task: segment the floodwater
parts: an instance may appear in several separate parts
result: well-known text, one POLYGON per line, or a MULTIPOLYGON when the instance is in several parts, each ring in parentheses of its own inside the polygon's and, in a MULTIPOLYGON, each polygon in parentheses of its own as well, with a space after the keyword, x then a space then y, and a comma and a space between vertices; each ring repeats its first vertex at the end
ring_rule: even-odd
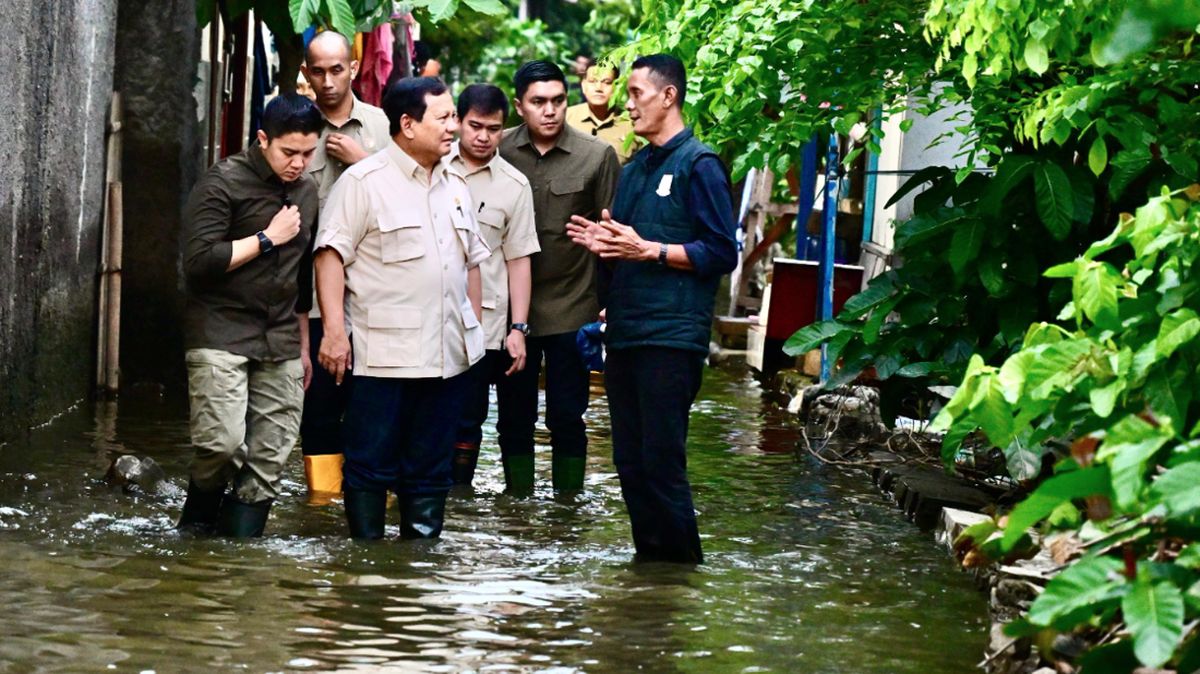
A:
MULTIPOLYGON (((453 495, 442 540, 435 543, 392 540, 367 545, 346 540, 341 507, 307 505, 298 451, 263 540, 246 542, 181 538, 170 528, 181 507, 188 454, 185 404, 152 399, 83 406, 0 452, 0 671, 132 671, 734 672, 959 673, 971 671, 984 650, 985 599, 936 544, 901 517, 863 476, 827 467, 794 452, 795 433, 763 403, 760 387, 743 370, 709 370, 691 421, 690 471, 708 563, 694 570, 670 565, 633 565, 628 525, 610 455, 605 401, 596 397, 589 413, 591 454, 586 492, 571 501, 556 501, 545 486, 527 500, 505 497, 496 451, 484 451, 474 493, 453 495), (166 495, 127 494, 104 483, 104 471, 116 451, 154 457, 167 471, 174 485, 166 495)), ((548 483, 548 464, 539 446, 539 476, 548 483)))

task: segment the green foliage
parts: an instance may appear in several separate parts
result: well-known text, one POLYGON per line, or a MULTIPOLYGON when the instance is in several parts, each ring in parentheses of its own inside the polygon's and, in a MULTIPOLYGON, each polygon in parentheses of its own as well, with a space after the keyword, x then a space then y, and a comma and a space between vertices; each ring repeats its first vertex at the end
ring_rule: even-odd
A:
MULTIPOLYGON (((795 355, 829 342, 831 358, 842 360, 835 383, 851 379, 870 366, 879 378, 912 378, 912 389, 960 378, 972 353, 979 353, 987 363, 1000 359, 1020 346, 1030 321, 1053 319, 1060 307, 1050 298, 1054 282, 1040 277, 1037 271, 1070 259, 1100 232, 1091 208, 1077 208, 1080 201, 1089 200, 1098 183, 1085 168, 1061 164, 1058 153, 1043 152, 1006 155, 992 176, 974 173, 959 183, 953 171, 942 167, 929 168, 913 176, 893 199, 924 186, 914 203, 914 217, 896 227, 895 247, 904 264, 871 281, 867 289, 850 300, 835 320, 806 327, 785 344, 785 352, 795 355), (1057 240, 1056 246, 1036 244, 1057 240)), ((993 443, 1002 448, 1010 447, 1010 464, 1022 478, 1031 476, 1038 468, 1023 439, 1003 432, 993 443)), ((989 383, 975 393, 998 414, 1006 403, 997 383, 989 383)))
POLYGON ((976 357, 956 395, 936 418, 934 427, 960 431, 947 433, 945 457, 954 458, 963 433, 979 430, 995 443, 1023 435, 1030 447, 1040 447, 1050 438, 1095 438, 1099 447, 1060 463, 1058 474, 1042 483, 1010 513, 998 553, 1003 554, 1030 530, 1066 504, 1104 503, 1084 525, 1068 524, 1091 543, 1092 552, 1059 575, 1032 606, 1027 619, 1035 626, 1066 630, 1122 619, 1129 632, 1134 656, 1144 667, 1161 667, 1184 656, 1185 627, 1200 618, 1200 546, 1193 542, 1200 534, 1200 407, 1191 402, 1200 383, 1200 231, 1200 185, 1154 197, 1133 216, 1123 216, 1110 236, 1094 243, 1073 262, 1052 267, 1046 274, 1072 280, 1071 298, 1061 315, 1071 328, 1041 322, 1029 328, 1021 349, 996 368, 976 357), (1124 562, 1101 554, 1116 542, 1126 554, 1124 562), (978 392, 990 387, 998 390, 1005 404, 999 404, 978 392))
MULTIPOLYGON (((611 52, 617 62, 628 62, 637 55, 668 51, 682 59, 688 67, 687 116, 704 140, 733 158, 732 171, 735 181, 753 167, 770 167, 780 174, 797 162, 803 142, 833 125, 843 133, 878 106, 886 115, 898 109, 911 91, 927 89, 934 51, 921 35, 923 5, 905 0, 825 0, 667 0, 660 2, 643 1, 638 40, 611 52)), ((868 145, 877 150, 881 132, 868 125, 868 145)))
MULTIPOLYGON (((253 9, 274 35, 285 37, 301 33, 310 26, 317 25, 350 36, 359 31, 368 31, 389 18, 392 4, 383 0, 230 0, 225 3, 231 19, 236 18, 253 9)), ((218 0, 196 0, 197 23, 199 27, 205 27, 217 14, 218 0)))

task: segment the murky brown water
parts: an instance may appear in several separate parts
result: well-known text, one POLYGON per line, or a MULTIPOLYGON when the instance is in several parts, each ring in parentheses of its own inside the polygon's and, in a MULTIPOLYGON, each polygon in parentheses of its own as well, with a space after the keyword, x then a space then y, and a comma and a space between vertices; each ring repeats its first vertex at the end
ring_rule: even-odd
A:
POLYGON ((793 455, 794 434, 779 418, 764 414, 758 386, 743 372, 710 370, 692 418, 690 469, 708 563, 696 570, 631 564, 632 549, 607 437, 607 412, 603 399, 594 400, 589 416, 592 443, 587 492, 572 502, 556 502, 546 488, 524 501, 505 497, 496 453, 485 451, 474 495, 457 495, 449 508, 445 536, 438 543, 355 544, 345 539, 341 508, 307 506, 298 452, 265 539, 252 542, 180 539, 170 528, 181 502, 189 451, 183 403, 129 399, 79 410, 0 450, 0 671, 204 671, 749 672, 958 673, 970 671, 984 650, 985 600, 928 536, 908 524, 865 480, 793 455), (152 456, 173 476, 173 495, 132 496, 106 486, 102 477, 114 450, 152 456))

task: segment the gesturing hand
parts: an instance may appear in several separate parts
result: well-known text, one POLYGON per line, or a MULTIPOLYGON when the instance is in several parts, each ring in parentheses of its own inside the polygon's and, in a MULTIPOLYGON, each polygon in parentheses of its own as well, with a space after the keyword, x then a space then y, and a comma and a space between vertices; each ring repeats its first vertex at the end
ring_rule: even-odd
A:
POLYGON ((634 228, 620 223, 612 219, 609 211, 605 208, 599 221, 594 222, 578 216, 572 216, 572 222, 567 225, 567 233, 573 242, 586 248, 604 259, 641 260, 653 260, 657 255, 657 245, 642 238, 634 228))

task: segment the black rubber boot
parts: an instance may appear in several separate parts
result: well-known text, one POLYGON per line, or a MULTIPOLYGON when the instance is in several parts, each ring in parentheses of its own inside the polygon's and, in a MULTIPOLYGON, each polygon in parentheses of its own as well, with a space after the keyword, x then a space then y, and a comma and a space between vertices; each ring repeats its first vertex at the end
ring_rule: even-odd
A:
POLYGON ((176 528, 187 533, 210 535, 216 530, 221 503, 225 490, 223 486, 219 489, 207 491, 200 488, 194 482, 189 481, 187 494, 181 515, 176 528))
POLYGON ((476 470, 480 446, 468 443, 457 443, 454 450, 453 469, 453 482, 457 485, 471 485, 476 470))
POLYGON ((383 538, 386 514, 387 492, 377 492, 351 489, 346 488, 343 495, 350 536, 355 539, 375 540, 383 538))
POLYGON ((254 538, 262 536, 271 507, 274 499, 268 499, 255 503, 249 504, 242 502, 231 494, 225 497, 221 504, 218 525, 218 535, 235 538, 254 538))
POLYGON ((438 538, 442 531, 446 498, 446 493, 441 494, 414 496, 400 495, 399 504, 401 515, 401 538, 406 539, 429 539, 438 538))

